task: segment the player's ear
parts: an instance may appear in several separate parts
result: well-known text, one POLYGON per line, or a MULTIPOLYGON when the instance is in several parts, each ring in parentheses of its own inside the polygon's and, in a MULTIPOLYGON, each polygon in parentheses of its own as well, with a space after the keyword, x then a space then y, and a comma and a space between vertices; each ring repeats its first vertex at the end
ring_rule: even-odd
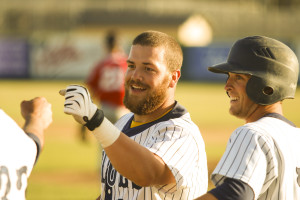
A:
POLYGON ((181 75, 181 74, 180 70, 176 70, 172 72, 171 75, 171 80, 169 86, 169 87, 174 88, 176 85, 181 75))

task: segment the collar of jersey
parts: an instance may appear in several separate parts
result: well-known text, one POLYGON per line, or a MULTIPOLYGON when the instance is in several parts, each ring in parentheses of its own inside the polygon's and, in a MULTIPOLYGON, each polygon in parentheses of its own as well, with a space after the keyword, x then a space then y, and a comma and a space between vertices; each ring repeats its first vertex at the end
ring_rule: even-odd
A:
POLYGON ((282 115, 277 113, 269 113, 263 116, 264 117, 271 117, 279 119, 285 122, 294 127, 296 127, 296 125, 292 122, 286 118, 282 115))
POLYGON ((172 108, 170 109, 162 115, 156 119, 153 120, 148 122, 137 122, 133 120, 132 120, 130 128, 136 127, 144 124, 149 123, 158 119, 162 117, 172 110, 174 108, 172 108))
POLYGON ((140 133, 145 130, 157 123, 170 120, 171 119, 178 118, 182 116, 187 113, 187 110, 176 101, 175 100, 175 105, 172 110, 168 112, 161 117, 153 121, 139 125, 140 126, 131 127, 132 121, 133 123, 133 118, 134 116, 131 117, 125 125, 122 130, 123 133, 130 137, 140 133))

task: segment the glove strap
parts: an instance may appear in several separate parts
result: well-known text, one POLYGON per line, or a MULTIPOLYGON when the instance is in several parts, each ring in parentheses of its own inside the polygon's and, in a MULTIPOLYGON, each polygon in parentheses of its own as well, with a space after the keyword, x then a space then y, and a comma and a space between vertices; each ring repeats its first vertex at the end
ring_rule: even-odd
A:
POLYGON ((99 109, 97 109, 97 110, 93 117, 89 120, 87 122, 84 126, 85 126, 91 131, 92 131, 96 128, 100 126, 103 121, 104 117, 103 111, 99 109))

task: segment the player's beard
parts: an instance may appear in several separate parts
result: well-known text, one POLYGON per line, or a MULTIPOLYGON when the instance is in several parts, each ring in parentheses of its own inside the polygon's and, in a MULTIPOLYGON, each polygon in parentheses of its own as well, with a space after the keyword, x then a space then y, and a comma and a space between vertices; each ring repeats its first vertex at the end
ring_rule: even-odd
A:
POLYGON ((163 81, 161 85, 160 85, 156 88, 152 88, 152 89, 148 95, 143 99, 139 101, 137 101, 135 97, 129 95, 128 87, 132 84, 146 88, 148 91, 150 88, 150 86, 143 84, 139 81, 136 81, 130 80, 126 83, 125 84, 125 95, 123 101, 124 105, 132 112, 139 115, 146 115, 151 113, 160 107, 165 99, 166 99, 168 84, 168 78, 166 77, 163 81))

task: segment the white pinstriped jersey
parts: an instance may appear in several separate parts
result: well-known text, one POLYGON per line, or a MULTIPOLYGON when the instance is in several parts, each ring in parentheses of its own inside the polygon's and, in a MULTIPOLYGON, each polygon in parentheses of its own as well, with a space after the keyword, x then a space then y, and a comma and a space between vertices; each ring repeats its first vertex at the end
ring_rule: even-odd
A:
POLYGON ((254 190, 255 199, 264 200, 295 200, 300 199, 300 152, 299 148, 300 142, 300 129, 295 127, 282 116, 277 114, 272 114, 267 117, 264 117, 255 122, 246 124, 233 132, 230 138, 225 152, 217 166, 213 172, 211 178, 215 185, 221 184, 226 177, 237 179, 246 183, 254 190))
POLYGON ((176 104, 175 108, 163 117, 157 120, 131 129, 130 126, 134 114, 130 113, 122 117, 116 124, 116 126, 135 141, 161 157, 168 166, 176 179, 176 184, 160 185, 149 187, 141 187, 136 185, 131 181, 125 178, 114 169, 104 151, 102 158, 102 190, 101 199, 110 200, 116 200, 120 199, 125 200, 154 200, 167 199, 186 200, 193 199, 205 193, 207 190, 208 179, 207 174, 207 162, 204 143, 198 127, 192 122, 189 113, 181 106, 176 104))
POLYGON ((24 132, 4 111, 0 109, 0 125, 1 129, 0 134, 0 186, 0 198, 10 200, 25 200, 25 192, 27 185, 27 179, 31 172, 36 159, 37 147, 34 141, 24 133, 24 132))

